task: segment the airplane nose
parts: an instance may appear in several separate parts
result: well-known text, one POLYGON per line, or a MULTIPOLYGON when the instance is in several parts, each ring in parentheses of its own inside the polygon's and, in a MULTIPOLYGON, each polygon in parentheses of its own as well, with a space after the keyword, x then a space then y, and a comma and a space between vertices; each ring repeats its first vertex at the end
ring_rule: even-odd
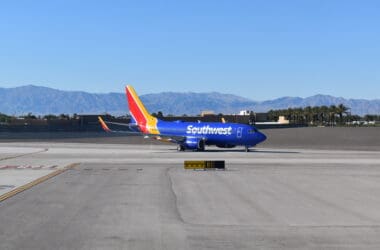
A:
POLYGON ((258 135, 256 135, 258 142, 256 143, 259 143, 265 141, 267 137, 262 133, 260 132, 255 133, 258 135))

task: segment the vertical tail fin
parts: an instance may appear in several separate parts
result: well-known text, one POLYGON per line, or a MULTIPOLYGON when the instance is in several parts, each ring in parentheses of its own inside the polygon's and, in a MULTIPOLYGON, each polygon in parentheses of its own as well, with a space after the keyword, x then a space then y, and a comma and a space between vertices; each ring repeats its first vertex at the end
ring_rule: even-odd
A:
POLYGON ((158 134, 159 134, 159 132, 157 128, 157 123, 158 121, 156 117, 151 116, 143 104, 132 86, 128 85, 126 87, 126 94, 128 102, 130 112, 133 118, 143 133, 158 134))

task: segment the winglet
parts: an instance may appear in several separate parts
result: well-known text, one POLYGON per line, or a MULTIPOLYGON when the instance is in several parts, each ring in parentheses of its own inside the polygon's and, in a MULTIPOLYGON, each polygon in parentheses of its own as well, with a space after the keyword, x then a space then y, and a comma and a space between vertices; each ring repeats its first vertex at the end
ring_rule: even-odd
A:
POLYGON ((111 131, 103 120, 99 115, 98 118, 99 122, 101 125, 103 130, 107 132, 111 132, 111 131))
POLYGON ((222 123, 226 123, 226 122, 223 116, 221 119, 222 123))

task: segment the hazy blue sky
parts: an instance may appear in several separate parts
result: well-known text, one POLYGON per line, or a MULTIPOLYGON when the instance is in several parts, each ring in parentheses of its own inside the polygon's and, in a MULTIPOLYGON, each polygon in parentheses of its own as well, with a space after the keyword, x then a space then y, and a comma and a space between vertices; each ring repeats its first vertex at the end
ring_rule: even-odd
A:
POLYGON ((315 1, 311 0, 247 1, 194 1, 53 1, 1 1, 0 9, 0 87, 10 87, 31 84, 46 86, 66 90, 81 90, 93 92, 122 92, 126 83, 133 84, 139 94, 152 93, 164 91, 220 92, 236 94, 257 100, 261 100, 283 96, 309 96, 319 93, 354 98, 380 98, 380 1, 374 0, 339 0, 315 1))

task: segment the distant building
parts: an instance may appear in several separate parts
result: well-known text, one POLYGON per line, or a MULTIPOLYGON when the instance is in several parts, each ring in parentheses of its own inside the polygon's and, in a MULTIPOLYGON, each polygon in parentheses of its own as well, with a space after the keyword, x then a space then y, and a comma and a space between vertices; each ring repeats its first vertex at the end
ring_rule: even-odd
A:
POLYGON ((202 117, 211 115, 215 115, 214 111, 210 110, 203 110, 205 111, 201 111, 201 115, 202 117))
POLYGON ((239 113, 239 115, 244 115, 242 116, 246 115, 250 115, 251 113, 251 111, 249 110, 241 110, 239 113))
POLYGON ((279 116, 278 123, 281 124, 289 124, 289 120, 287 120, 286 121, 285 116, 279 116))

